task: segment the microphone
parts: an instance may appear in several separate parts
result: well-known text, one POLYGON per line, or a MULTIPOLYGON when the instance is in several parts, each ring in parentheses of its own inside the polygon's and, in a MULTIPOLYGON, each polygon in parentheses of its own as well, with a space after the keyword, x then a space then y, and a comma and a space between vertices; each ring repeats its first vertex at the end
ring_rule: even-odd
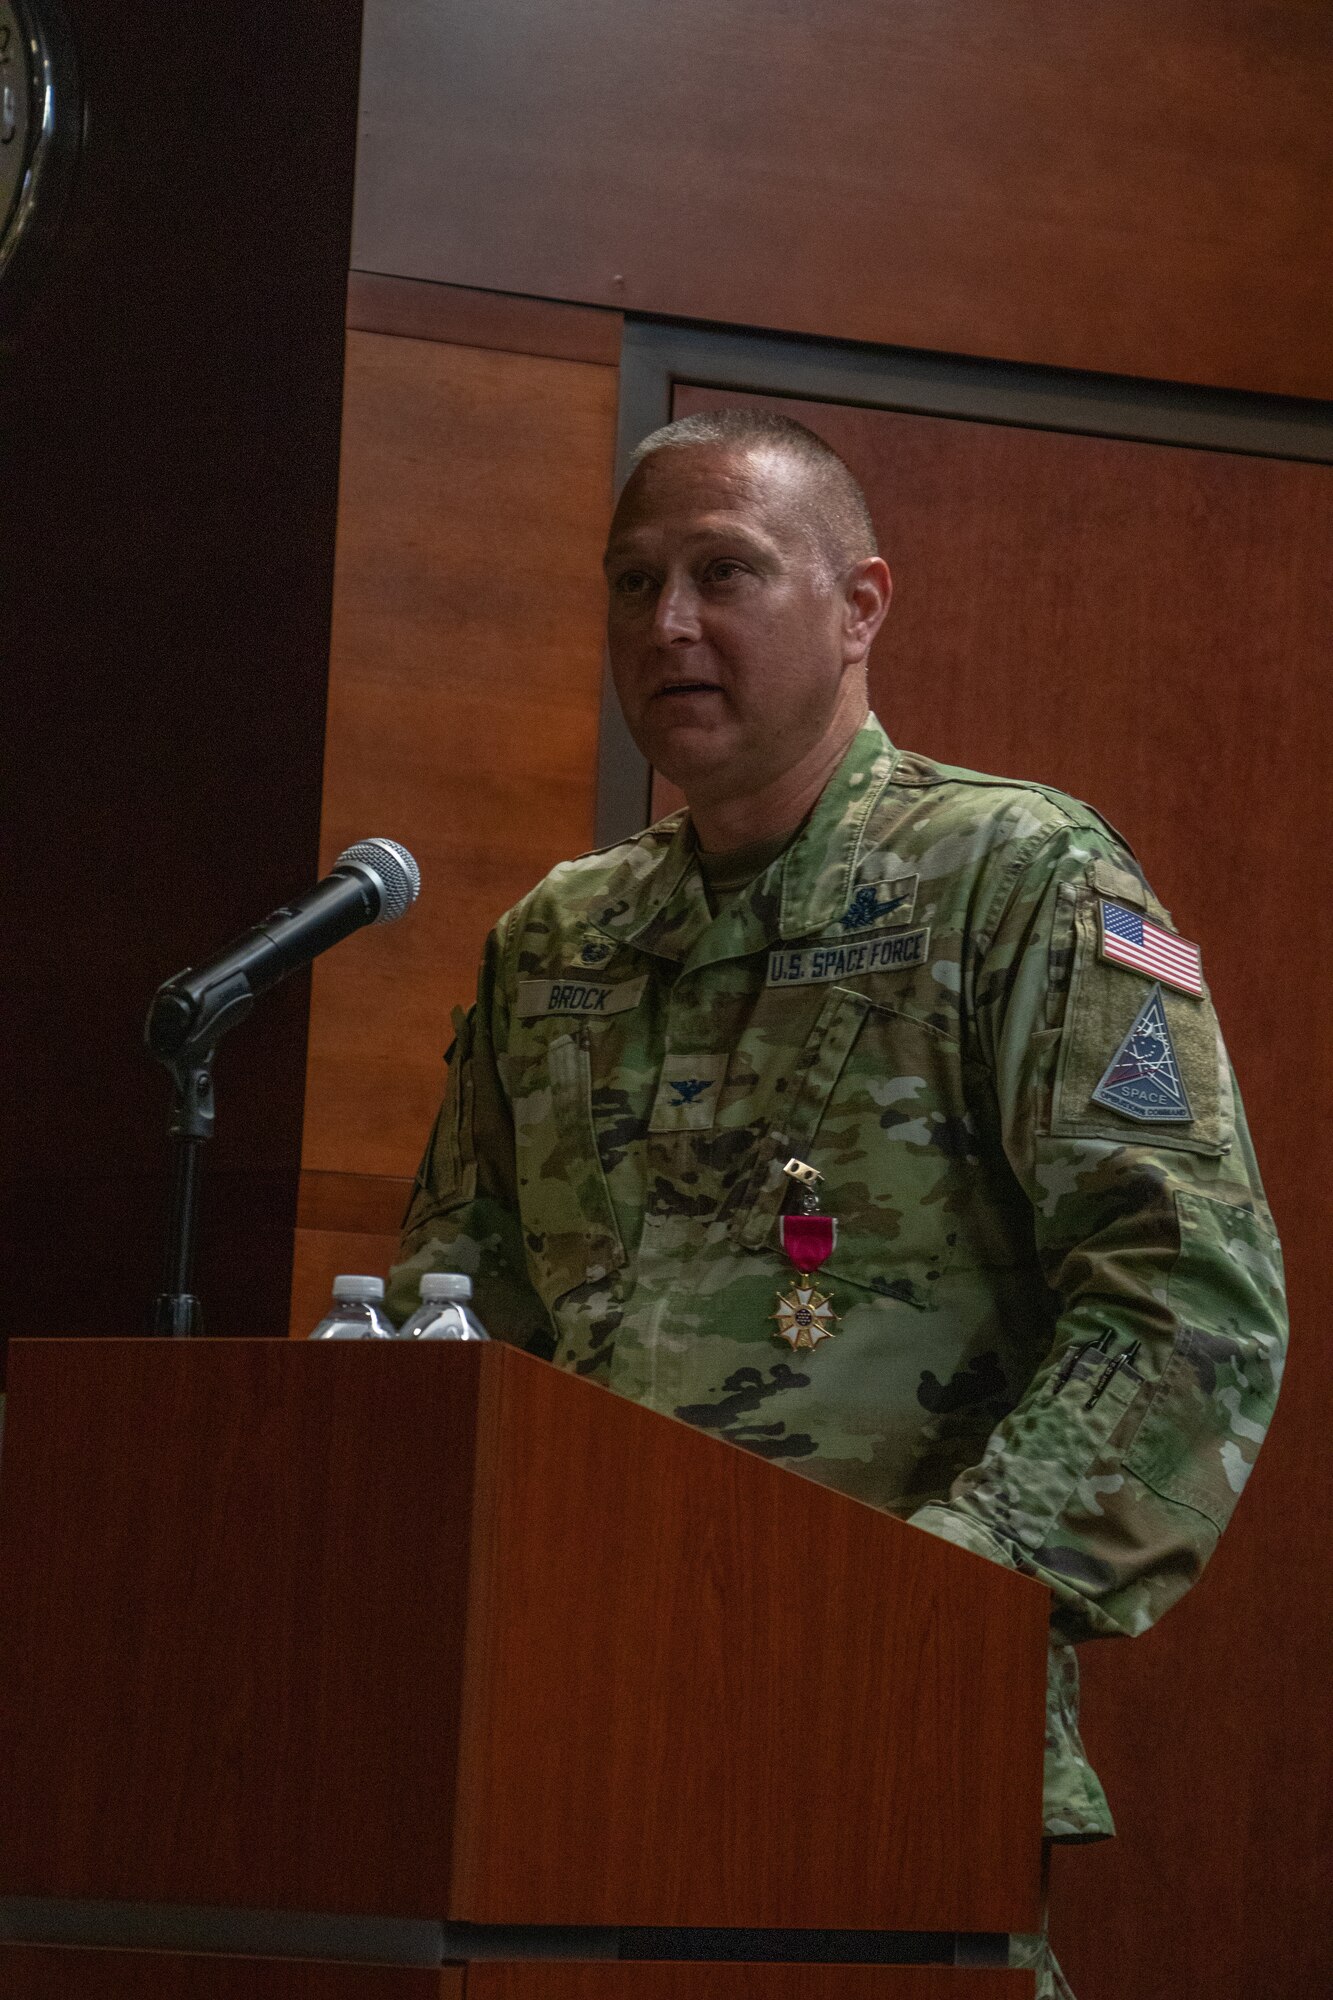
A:
POLYGON ((170 1065, 190 1046, 210 1046, 251 1011, 258 995, 356 930, 369 924, 394 922, 404 914, 420 892, 420 871, 410 851, 392 839, 373 837, 356 842, 339 856, 331 873, 302 896, 276 910, 200 967, 186 968, 162 984, 151 1003, 144 1037, 151 1054, 170 1065))

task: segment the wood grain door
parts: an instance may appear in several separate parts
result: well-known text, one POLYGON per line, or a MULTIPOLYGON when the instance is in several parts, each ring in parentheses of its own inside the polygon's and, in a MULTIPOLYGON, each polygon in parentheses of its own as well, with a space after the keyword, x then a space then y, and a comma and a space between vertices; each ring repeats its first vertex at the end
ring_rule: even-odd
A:
POLYGON ((1333 468, 1272 459, 677 386, 675 414, 742 400, 787 410, 827 437, 864 481, 897 586, 872 666, 872 700, 895 741, 949 761, 1054 784, 1094 803, 1129 839, 1183 932, 1201 942, 1287 1254, 1294 1346, 1278 1420, 1238 1515, 1200 1586, 1158 1629, 1131 1645, 1084 1649, 1086 1734, 1120 1824, 1117 1843, 1058 1855, 1053 1900, 1056 1943, 1080 2000, 1280 2000, 1333 1987, 1333 1929, 1326 1916, 1333 1745, 1324 1686, 1333 1649, 1332 1510, 1326 1412, 1333 1401, 1333 1351, 1317 1338, 1328 1309, 1323 1250, 1330 1081, 1327 795, 1332 733, 1326 688, 1333 629, 1333 468))

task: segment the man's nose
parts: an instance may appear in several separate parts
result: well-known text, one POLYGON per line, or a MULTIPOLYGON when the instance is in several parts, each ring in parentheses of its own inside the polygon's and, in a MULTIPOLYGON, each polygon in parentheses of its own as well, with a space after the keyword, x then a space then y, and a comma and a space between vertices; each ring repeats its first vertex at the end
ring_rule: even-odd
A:
POLYGON ((658 595, 653 622, 653 636, 660 645, 686 644, 695 642, 700 635, 698 596, 691 579, 668 578, 658 595))

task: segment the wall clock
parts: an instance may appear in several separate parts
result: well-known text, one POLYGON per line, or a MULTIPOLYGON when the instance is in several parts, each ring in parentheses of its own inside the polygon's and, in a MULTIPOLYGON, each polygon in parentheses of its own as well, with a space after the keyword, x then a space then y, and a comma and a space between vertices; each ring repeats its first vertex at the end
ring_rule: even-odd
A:
POLYGON ((11 267, 28 256, 28 244, 45 234, 61 206, 77 151, 81 117, 72 44, 62 16, 49 0, 0 0, 0 284, 9 289, 11 267))

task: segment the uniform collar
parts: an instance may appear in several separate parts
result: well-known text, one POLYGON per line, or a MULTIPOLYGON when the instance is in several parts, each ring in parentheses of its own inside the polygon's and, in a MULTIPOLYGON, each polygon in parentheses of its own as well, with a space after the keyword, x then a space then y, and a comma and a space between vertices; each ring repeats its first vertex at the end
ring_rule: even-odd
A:
POLYGON ((702 878, 695 863, 695 841, 687 813, 683 810, 656 825, 633 843, 629 856, 610 876, 605 903, 591 913, 591 926, 609 938, 674 960, 683 959, 710 917, 702 878))
MULTIPOLYGON (((730 915, 739 920, 726 949, 706 951, 706 957, 727 956, 827 930, 847 909, 869 817, 900 756, 875 716, 869 715, 791 846, 718 922, 731 932, 730 915)), ((605 903, 591 915, 592 926, 610 938, 672 960, 702 958, 693 950, 713 923, 696 860, 696 841, 686 812, 658 824, 651 849, 639 843, 609 882, 605 903)))
POLYGON ((842 916, 851 900, 852 886, 861 856, 867 822, 900 757, 877 718, 871 714, 853 739, 839 767, 833 774, 800 835, 784 855, 778 935, 784 942, 823 931, 842 916))

